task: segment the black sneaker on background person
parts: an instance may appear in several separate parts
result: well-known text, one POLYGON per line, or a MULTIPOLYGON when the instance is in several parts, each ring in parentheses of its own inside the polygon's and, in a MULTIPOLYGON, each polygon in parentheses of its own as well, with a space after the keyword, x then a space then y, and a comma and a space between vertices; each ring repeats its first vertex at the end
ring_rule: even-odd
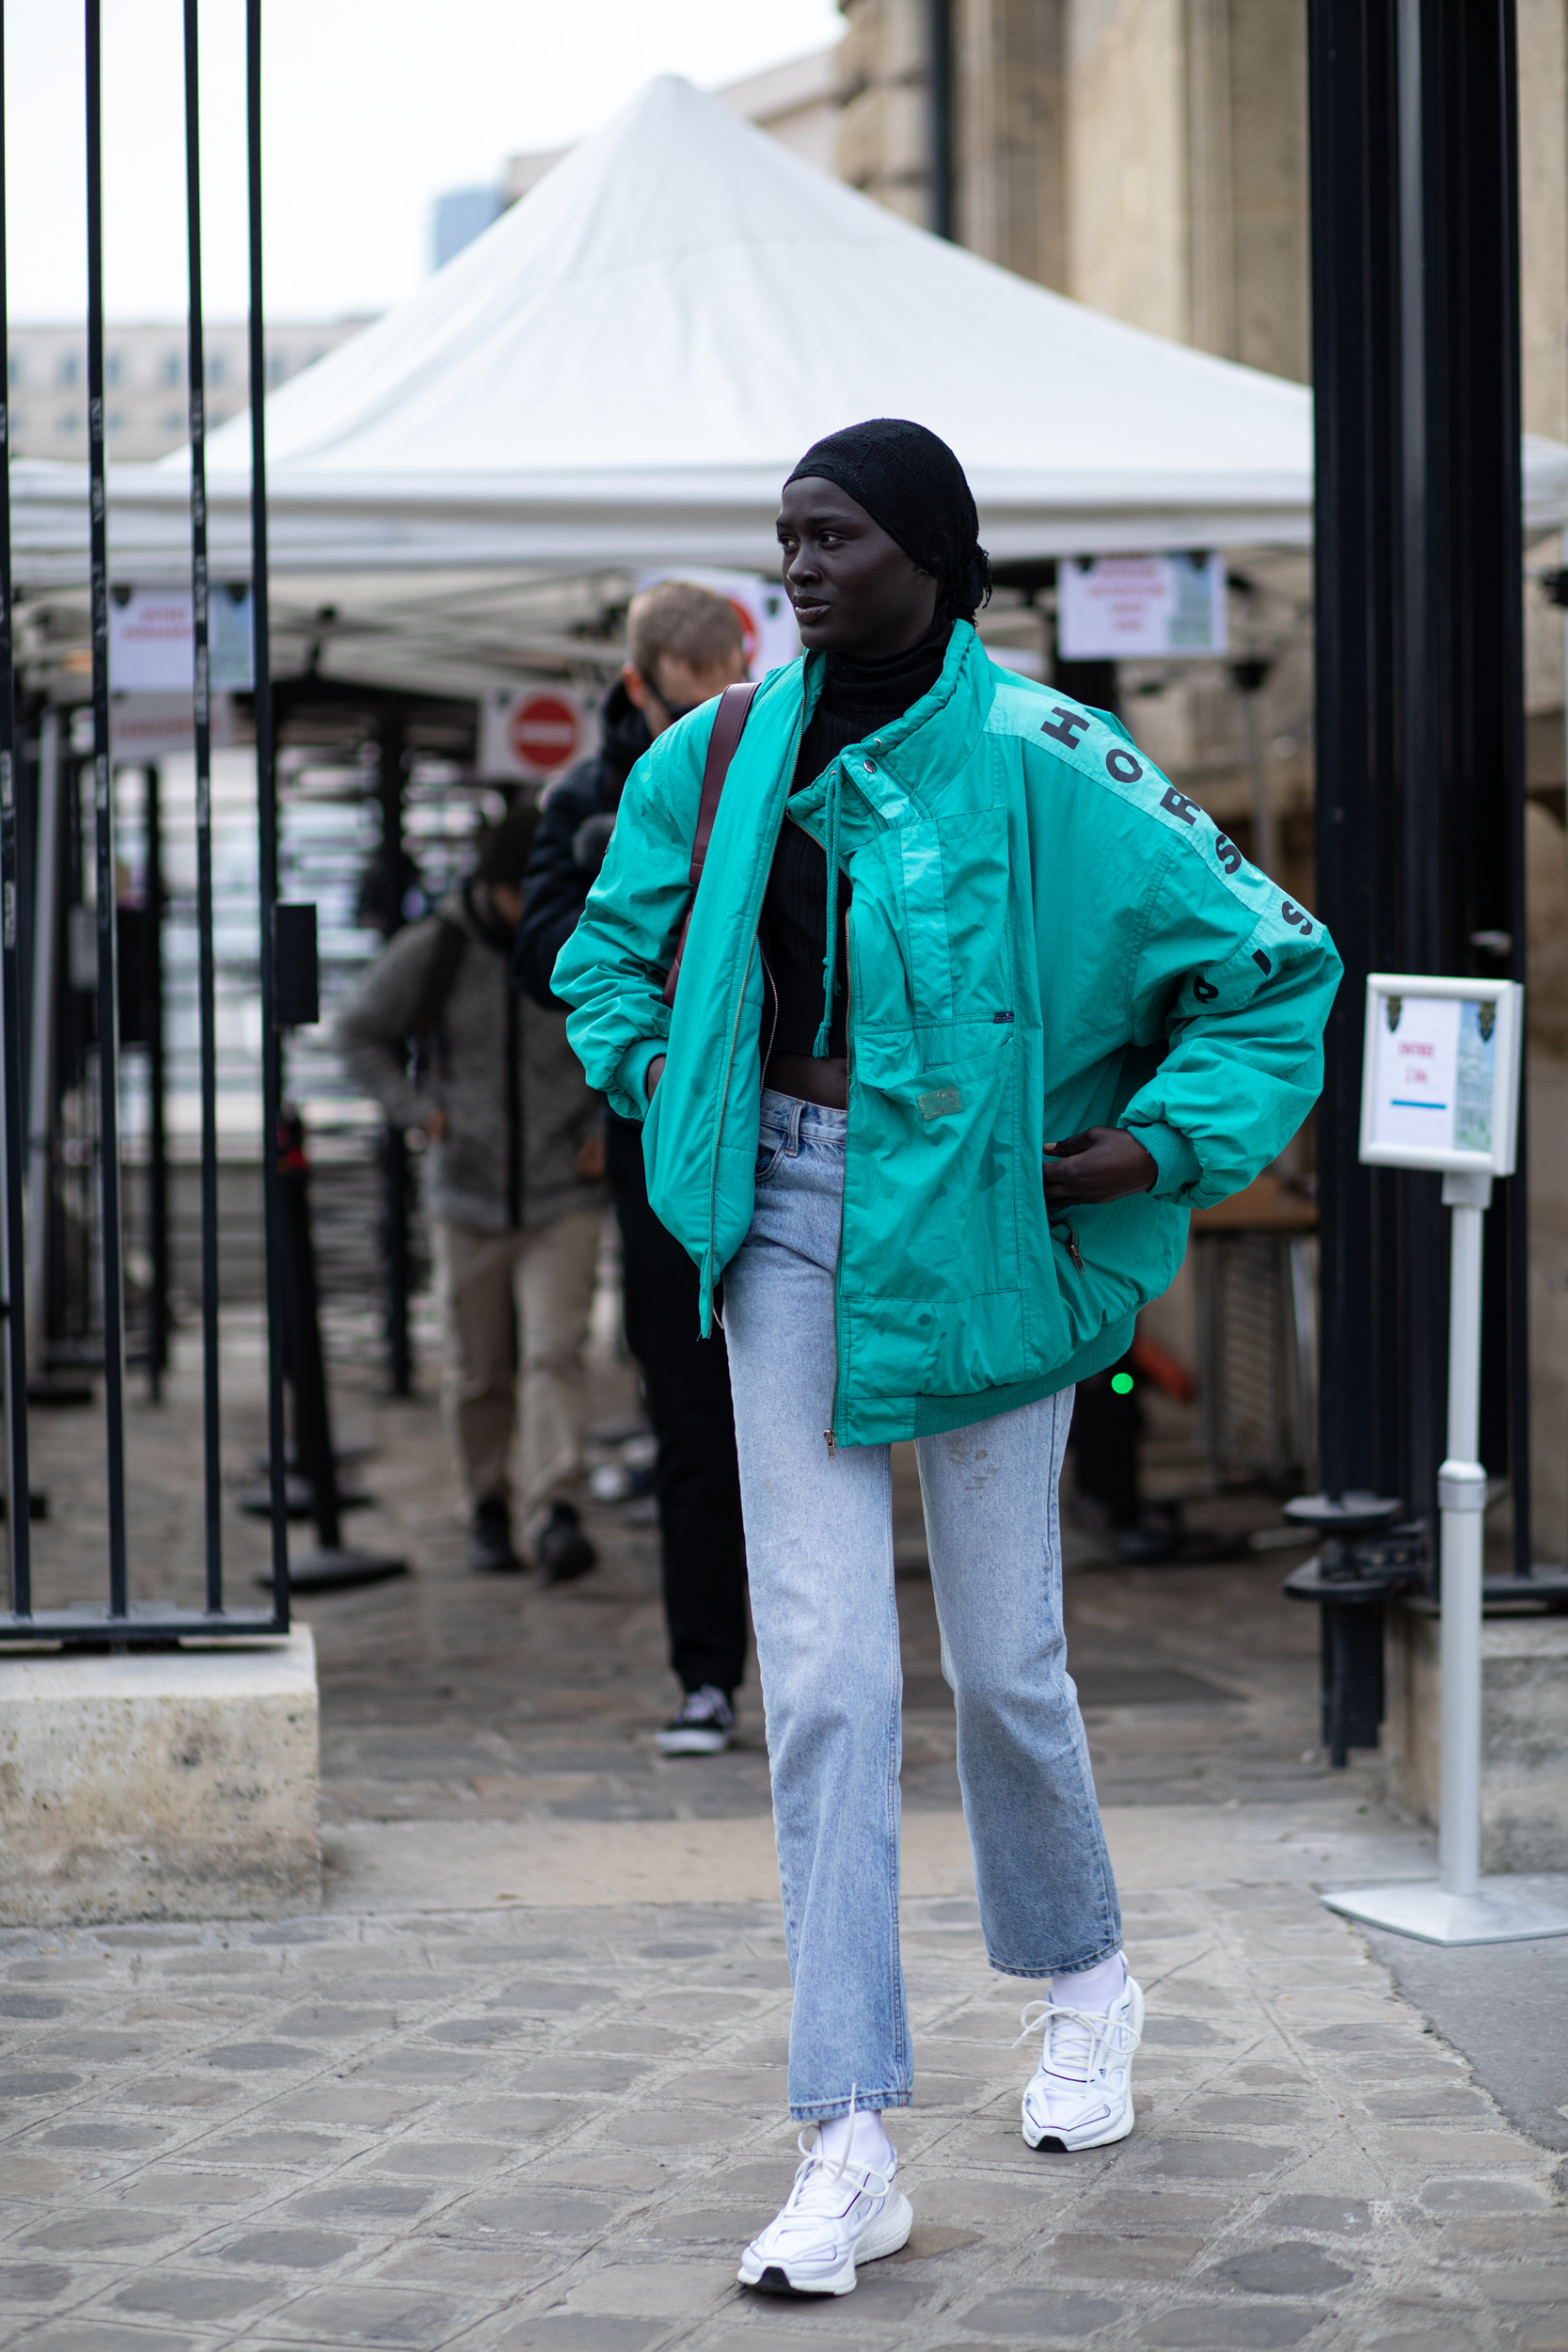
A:
POLYGON ((475 1572, 496 1574, 522 1573, 525 1564, 513 1548, 509 1505, 503 1496, 483 1497, 474 1507, 470 1529, 469 1565, 475 1572))
POLYGON ((736 1717, 730 1698, 715 1686, 707 1685, 687 1693, 679 1712, 655 1735, 659 1752, 667 1756, 721 1754, 730 1745, 735 1736, 736 1717))
POLYGON ((548 1518, 534 1545, 535 1558, 546 1583, 573 1581, 589 1572, 597 1563, 596 1549, 582 1529, 579 1514, 573 1504, 562 1499, 553 1504, 548 1518))

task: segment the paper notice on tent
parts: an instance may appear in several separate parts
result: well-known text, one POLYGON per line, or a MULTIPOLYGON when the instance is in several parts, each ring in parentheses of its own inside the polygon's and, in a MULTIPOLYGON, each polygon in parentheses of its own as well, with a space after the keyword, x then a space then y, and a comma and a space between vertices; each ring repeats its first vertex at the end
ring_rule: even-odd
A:
MULTIPOLYGON (((194 635, 193 596, 188 589, 157 589, 118 585, 111 592, 108 612, 111 691, 191 694, 194 685, 194 635)), ((251 597, 248 587, 219 585, 211 590, 208 606, 209 680, 212 687, 248 691, 252 682, 251 597)))
POLYGON ((1222 655, 1227 649, 1225 559, 1216 552, 1066 559, 1058 565, 1058 647, 1062 659, 1072 660, 1222 655))
POLYGON ((756 681, 798 658, 801 648, 793 611, 780 582, 745 572, 707 568, 673 567, 645 573, 638 580, 639 592, 665 579, 700 585, 726 597, 734 606, 741 625, 748 675, 756 681))
MULTIPOLYGON (((110 702, 111 757, 117 766, 135 766, 194 752, 194 714, 189 686, 182 691, 115 693, 110 702)), ((211 743, 214 749, 227 747, 233 739, 231 697, 226 692, 214 692, 210 699, 211 743)))
POLYGON ((599 732, 596 707, 576 690, 549 682, 515 690, 496 690, 482 699, 478 769, 483 777, 547 784, 597 747, 599 732))

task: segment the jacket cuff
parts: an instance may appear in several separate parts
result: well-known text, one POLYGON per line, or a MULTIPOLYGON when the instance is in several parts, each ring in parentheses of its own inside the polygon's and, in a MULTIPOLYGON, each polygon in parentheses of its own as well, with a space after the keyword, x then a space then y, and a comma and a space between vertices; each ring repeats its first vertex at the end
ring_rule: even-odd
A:
POLYGON ((646 1117, 649 1104, 647 1075, 652 1060, 668 1053, 668 1040, 664 1038, 641 1039, 626 1049, 615 1070, 609 1093, 611 1104, 621 1116, 640 1121, 646 1117))
POLYGON ((1155 1160, 1159 1173, 1149 1191, 1155 1198, 1174 1198, 1200 1183, 1203 1169, 1193 1145, 1185 1136, 1166 1123, 1155 1121, 1132 1123, 1128 1129, 1155 1160))

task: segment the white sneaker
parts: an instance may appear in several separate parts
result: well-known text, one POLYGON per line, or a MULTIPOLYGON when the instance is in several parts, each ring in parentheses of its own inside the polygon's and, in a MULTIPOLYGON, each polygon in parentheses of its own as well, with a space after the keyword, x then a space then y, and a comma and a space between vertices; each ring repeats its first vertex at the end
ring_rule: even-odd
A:
POLYGON ((799 2143, 803 2155, 790 2196, 775 2219, 746 2249, 737 2273, 738 2282, 778 2295, 839 2296, 855 2289, 857 2265, 892 2255, 907 2244, 912 2226, 912 2209, 907 2197, 894 2185, 895 2156, 885 2170, 847 2161, 832 2163, 801 2133, 799 2143))
POLYGON ((1122 1994, 1107 2012, 1084 2010, 1047 2000, 1029 2004, 1022 2012, 1021 2042, 1043 2028, 1041 2059, 1022 2099, 1022 2137, 1030 2147, 1073 2152, 1107 2145, 1128 2136, 1133 2127, 1131 2061, 1141 2039, 1145 2005, 1140 1988, 1129 1974, 1122 1994))
POLYGON ((659 1752, 667 1756, 721 1754, 731 1745, 736 1734, 736 1719, 732 1705, 724 1693, 714 1686, 705 1686, 687 1694, 677 1714, 655 1735, 659 1752))

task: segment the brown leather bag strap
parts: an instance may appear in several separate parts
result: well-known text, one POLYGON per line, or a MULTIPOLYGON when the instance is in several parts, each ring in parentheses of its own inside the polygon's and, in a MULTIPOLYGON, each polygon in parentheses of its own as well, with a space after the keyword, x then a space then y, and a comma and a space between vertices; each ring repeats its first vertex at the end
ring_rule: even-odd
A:
POLYGON ((753 683, 730 686, 722 693, 710 734, 704 771, 689 875, 692 896, 687 910, 662 993, 667 1005, 673 1005, 692 910, 727 773, 741 737, 757 688, 753 683))

